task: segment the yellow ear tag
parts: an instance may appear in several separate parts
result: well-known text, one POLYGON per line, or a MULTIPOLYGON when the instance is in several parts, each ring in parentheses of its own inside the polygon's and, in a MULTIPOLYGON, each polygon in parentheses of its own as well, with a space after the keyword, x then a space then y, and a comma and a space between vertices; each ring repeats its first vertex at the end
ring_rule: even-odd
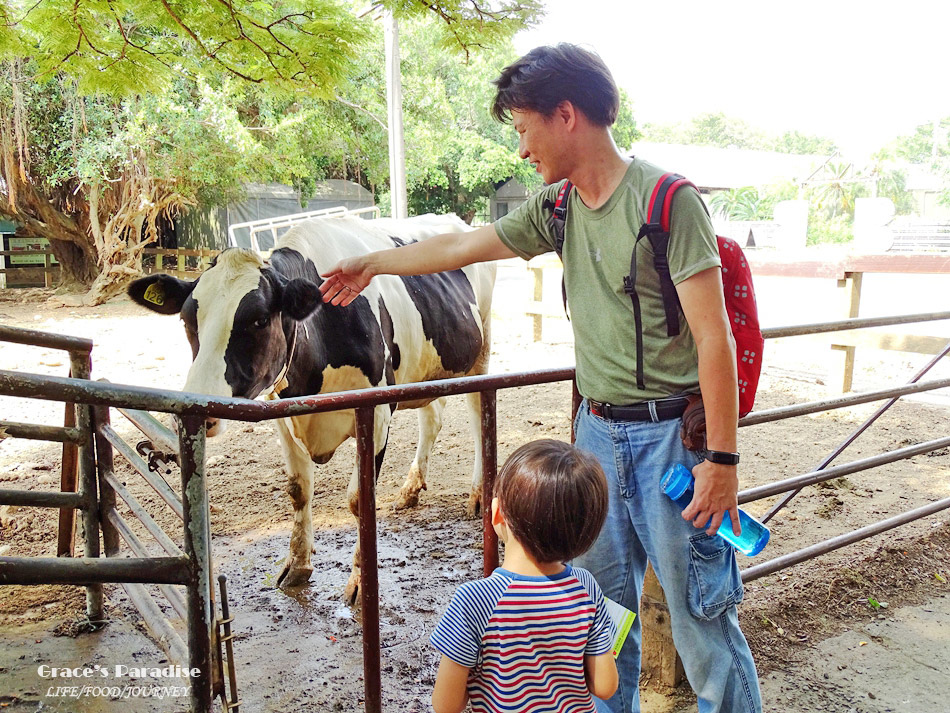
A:
POLYGON ((154 304, 161 306, 164 304, 164 289, 162 285, 156 282, 149 285, 144 294, 143 299, 154 304))

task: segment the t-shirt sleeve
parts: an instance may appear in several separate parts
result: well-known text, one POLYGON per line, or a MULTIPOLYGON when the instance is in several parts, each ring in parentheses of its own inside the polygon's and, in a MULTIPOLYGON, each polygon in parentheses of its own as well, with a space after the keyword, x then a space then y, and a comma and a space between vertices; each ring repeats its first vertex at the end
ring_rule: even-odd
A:
POLYGON ((484 624, 479 622, 476 615, 478 608, 474 606, 477 595, 471 586, 463 585, 454 594, 447 608, 430 637, 430 643, 441 653, 462 666, 473 668, 477 663, 484 624))
POLYGON ((526 260, 554 250, 555 242, 554 232, 550 222, 554 203, 560 184, 556 183, 542 189, 512 211, 494 222, 496 232, 503 243, 519 256, 526 260), (546 201, 551 205, 546 208, 546 201))
POLYGON ((675 285, 703 271, 721 265, 715 232, 705 206, 699 193, 690 187, 683 187, 674 194, 671 210, 670 225, 671 234, 668 249, 668 258, 671 277, 675 285))
POLYGON ((587 644, 585 650, 585 655, 596 656, 612 651, 613 643, 616 636, 616 627, 607 610, 603 593, 593 576, 586 570, 575 568, 574 572, 594 602, 596 609, 593 621, 589 631, 587 644))

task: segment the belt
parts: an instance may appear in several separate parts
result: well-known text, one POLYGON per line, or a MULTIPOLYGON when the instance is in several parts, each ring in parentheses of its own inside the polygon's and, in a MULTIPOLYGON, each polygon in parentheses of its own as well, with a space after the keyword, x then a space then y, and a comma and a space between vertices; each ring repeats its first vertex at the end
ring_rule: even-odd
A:
POLYGON ((684 413, 689 399, 685 396, 676 396, 658 400, 644 402, 633 405, 620 406, 603 403, 590 399, 588 401, 591 413, 597 416, 608 420, 627 421, 651 421, 655 422, 678 418, 684 413))

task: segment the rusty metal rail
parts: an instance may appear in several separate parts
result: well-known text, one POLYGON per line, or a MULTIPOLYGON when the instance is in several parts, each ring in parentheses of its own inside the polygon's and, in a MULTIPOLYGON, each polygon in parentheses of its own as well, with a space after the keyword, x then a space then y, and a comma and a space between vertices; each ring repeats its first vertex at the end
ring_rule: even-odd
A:
MULTIPOLYGON (((360 494, 361 603, 363 607, 365 709, 371 713, 381 711, 381 697, 375 504, 375 469, 372 440, 375 407, 408 400, 481 392, 483 447, 483 504, 490 502, 497 463, 496 424, 496 392, 500 389, 573 380, 573 367, 514 374, 480 376, 385 387, 264 402, 110 384, 84 380, 0 371, 0 394, 117 407, 139 421, 148 421, 139 412, 154 411, 176 414, 180 419, 178 449, 167 429, 148 424, 164 451, 179 456, 182 471, 183 513, 187 523, 191 508, 208 508, 203 475, 205 416, 254 422, 345 409, 356 409, 360 494)), ((191 564, 190 573, 200 586, 189 588, 188 610, 198 623, 188 634, 192 660, 205 671, 210 659, 211 625, 210 578, 210 534, 206 521, 200 528, 186 529, 185 554, 191 564)), ((766 497, 950 445, 950 439, 940 439, 741 492, 741 502, 766 497)), ((946 378, 756 413, 745 418, 739 425, 748 426, 796 416, 946 387, 950 384, 946 378)), ((948 499, 745 570, 744 580, 767 574, 950 506, 948 499)), ((889 318, 851 319, 821 324, 763 330, 771 338, 950 318, 950 311, 889 318)), ((488 516, 483 519, 485 545, 483 566, 488 573, 497 563, 497 546, 488 516)), ((121 531, 120 521, 111 516, 104 521, 104 530, 121 531)), ((205 701, 196 701, 194 710, 204 710, 205 701)), ((104 479, 115 497, 115 483, 104 479)), ((575 409, 580 399, 575 389, 573 401, 575 409)))

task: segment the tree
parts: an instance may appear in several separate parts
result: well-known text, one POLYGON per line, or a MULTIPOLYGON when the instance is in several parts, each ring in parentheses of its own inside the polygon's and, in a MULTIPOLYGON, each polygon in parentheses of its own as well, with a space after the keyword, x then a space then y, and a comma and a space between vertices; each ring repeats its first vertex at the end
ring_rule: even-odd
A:
POLYGON ((617 119, 611 129, 614 140, 617 145, 622 151, 627 151, 637 141, 642 138, 642 134, 637 127, 633 113, 631 100, 627 92, 621 88, 620 91, 620 106, 617 119))
POLYGON ((689 123, 684 123, 661 125, 647 124, 644 129, 644 136, 647 140, 672 143, 715 146, 726 148, 762 149, 767 148, 767 141, 762 133, 750 127, 741 120, 726 116, 722 113, 704 113, 692 118, 689 123))
MULTIPOLYGON (((371 128, 374 121, 358 104, 313 105, 314 98, 333 98, 348 76, 356 76, 374 34, 369 21, 356 18, 346 6, 329 0, 290 0, 281 4, 185 1, 171 5, 161 0, 42 0, 34 4, 18 1, 0 3, 0 58, 8 81, 0 85, 0 217, 18 222, 20 234, 48 238, 68 280, 87 285, 95 279, 88 301, 96 303, 110 297, 137 268, 143 245, 155 237, 158 224, 201 199, 223 200, 250 176, 278 176, 304 188, 327 166, 291 151, 289 156, 257 149, 297 146, 305 131, 295 131, 295 111, 321 112, 331 127, 357 115, 371 128)), ((427 13, 439 17, 439 42, 470 52, 535 21, 537 0, 501 1, 493 6, 447 0, 438 4, 411 0, 392 4, 394 12, 415 16, 427 13)), ((378 153, 364 140, 364 156, 341 158, 345 169, 375 166, 378 153)), ((361 145, 361 134, 345 131, 346 140, 328 143, 340 153, 361 145)))
POLYGON ((405 50, 403 68, 403 80, 406 142, 412 149, 407 156, 408 207, 415 213, 434 212, 454 212, 469 221, 501 182, 514 176, 527 185, 540 185, 532 170, 518 155, 516 134, 510 128, 493 120, 488 111, 495 91, 491 82, 517 55, 510 41, 493 50, 471 55, 466 62, 443 48, 422 23, 404 25, 405 50))
POLYGON ((796 130, 785 132, 773 141, 770 149, 782 153, 806 155, 817 155, 830 156, 838 150, 835 144, 831 139, 814 135, 804 134, 796 130))
POLYGON ((782 153, 832 155, 836 149, 834 142, 827 138, 804 134, 797 131, 786 131, 780 136, 772 136, 750 126, 743 121, 720 113, 704 113, 693 118, 687 123, 661 124, 647 124, 644 129, 645 139, 656 142, 715 146, 726 148, 775 151, 782 153))
POLYGON ((876 158, 880 160, 890 158, 900 158, 915 164, 926 166, 941 179, 943 187, 939 201, 945 205, 950 205, 950 116, 917 126, 912 134, 899 136, 881 151, 876 158))
POLYGON ((745 221, 766 220, 771 219, 773 204, 760 194, 756 188, 749 186, 719 192, 713 195, 710 200, 710 207, 714 213, 718 213, 728 220, 745 221))

